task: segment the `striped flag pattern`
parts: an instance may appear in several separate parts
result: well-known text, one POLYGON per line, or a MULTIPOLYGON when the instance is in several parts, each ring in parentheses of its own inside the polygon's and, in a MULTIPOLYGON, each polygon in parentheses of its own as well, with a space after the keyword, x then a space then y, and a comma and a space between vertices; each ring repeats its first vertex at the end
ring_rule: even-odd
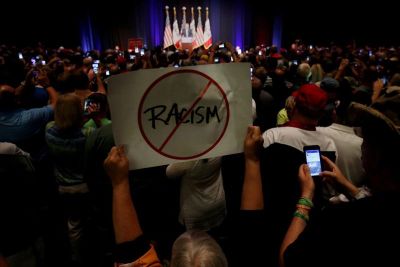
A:
POLYGON ((166 18, 164 34, 164 49, 172 45, 173 45, 172 34, 172 33, 169 16, 168 11, 168 7, 166 7, 166 18))
MULTIPOLYGON (((210 21, 207 14, 206 22, 205 22, 204 39, 204 47, 207 49, 212 46, 212 36, 211 32, 210 21)), ((208 14, 208 9, 207 12, 208 14)))
POLYGON ((196 32, 195 23, 194 16, 192 16, 192 17, 189 28, 190 28, 190 33, 189 35, 192 39, 192 49, 194 49, 196 37, 196 32))
POLYGON ((173 8, 174 17, 173 28, 173 33, 172 35, 173 43, 176 49, 182 49, 181 36, 180 31, 179 33, 179 28, 177 20, 176 12, 176 8, 174 6, 173 8))
POLYGON ((193 49, 197 48, 202 46, 204 42, 203 30, 202 26, 201 13, 201 7, 198 7, 198 21, 196 33, 194 42, 193 47, 193 49))

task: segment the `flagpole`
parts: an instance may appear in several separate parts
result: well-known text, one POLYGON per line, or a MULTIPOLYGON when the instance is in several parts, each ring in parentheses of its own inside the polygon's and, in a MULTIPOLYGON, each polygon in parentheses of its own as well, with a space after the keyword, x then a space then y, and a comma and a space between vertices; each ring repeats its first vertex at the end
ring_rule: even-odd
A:
POLYGON ((174 20, 175 22, 176 18, 176 7, 174 6, 173 8, 174 20))
POLYGON ((183 20, 186 21, 186 8, 184 5, 182 8, 183 18, 183 20))
POLYGON ((166 16, 166 17, 169 16, 168 10, 169 12, 169 6, 165 6, 166 16))
POLYGON ((183 37, 186 37, 187 34, 185 33, 186 29, 186 8, 184 5, 182 8, 182 23, 181 30, 183 37))

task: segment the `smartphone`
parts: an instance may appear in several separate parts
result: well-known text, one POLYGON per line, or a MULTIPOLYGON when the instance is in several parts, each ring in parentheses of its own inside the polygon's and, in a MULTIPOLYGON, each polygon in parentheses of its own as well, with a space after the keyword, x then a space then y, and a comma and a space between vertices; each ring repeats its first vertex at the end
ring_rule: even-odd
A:
POLYGON ((320 151, 320 147, 317 145, 312 145, 310 146, 304 146, 303 149, 306 161, 311 173, 311 176, 314 177, 319 176, 322 171, 321 155, 320 151))
POLYGON ((225 48, 225 44, 223 43, 219 45, 219 48, 225 48))
POLYGON ((97 60, 94 60, 93 64, 92 65, 94 73, 97 74, 98 72, 99 62, 101 61, 97 60))
POLYGON ((89 107, 91 104, 91 100, 89 99, 85 99, 84 104, 84 106, 83 111, 85 115, 88 115, 89 113, 89 107))
POLYGON ((23 57, 22 53, 18 53, 19 60, 20 58, 22 61, 23 57))
POLYGON ((219 58, 215 58, 214 61, 214 63, 219 63, 219 58))
POLYGON ((144 49, 141 49, 140 51, 140 55, 143 56, 145 53, 144 49))
POLYGON ((134 60, 135 59, 135 55, 130 55, 130 60, 134 60))
POLYGON ((84 104, 84 114, 87 115, 91 113, 95 113, 100 111, 100 103, 97 102, 92 99, 85 99, 84 104), (89 107, 91 107, 91 112, 89 112, 89 107))
POLYGON ((46 65, 46 61, 44 60, 42 60, 41 63, 42 65, 46 65))
POLYGON ((110 71, 108 70, 106 70, 106 76, 109 76, 110 75, 110 71))

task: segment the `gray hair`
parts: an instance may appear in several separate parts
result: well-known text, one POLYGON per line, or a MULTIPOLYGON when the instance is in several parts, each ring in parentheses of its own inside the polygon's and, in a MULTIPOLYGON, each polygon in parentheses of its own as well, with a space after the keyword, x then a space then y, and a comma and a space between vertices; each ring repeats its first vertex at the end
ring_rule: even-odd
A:
POLYGON ((221 248, 213 238, 203 231, 198 231, 188 231, 179 236, 174 243, 172 251, 171 267, 227 267, 228 265, 227 260, 221 248))

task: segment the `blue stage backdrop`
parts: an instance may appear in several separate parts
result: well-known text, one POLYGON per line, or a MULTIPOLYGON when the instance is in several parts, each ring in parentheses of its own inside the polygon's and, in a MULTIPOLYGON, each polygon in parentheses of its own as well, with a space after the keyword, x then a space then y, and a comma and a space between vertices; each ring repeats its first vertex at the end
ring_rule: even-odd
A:
POLYGON ((240 0, 226 1, 217 1, 213 0, 203 1, 175 1, 150 0, 146 1, 136 1, 125 4, 117 8, 113 8, 108 11, 101 9, 88 8, 85 16, 81 18, 80 30, 81 42, 82 47, 86 50, 95 49, 105 49, 118 45, 126 50, 129 38, 143 38, 145 45, 149 48, 153 48, 157 46, 162 46, 165 17, 165 7, 167 4, 170 8, 170 18, 172 27, 173 17, 172 7, 176 6, 178 23, 180 28, 182 21, 182 7, 187 6, 186 16, 189 24, 191 17, 190 7, 195 7, 195 19, 197 24, 197 6, 202 6, 202 18, 203 28, 206 19, 205 14, 205 8, 209 6, 209 13, 213 42, 222 41, 230 41, 235 47, 238 46, 243 50, 250 46, 257 45, 262 43, 270 45, 272 40, 272 24, 275 31, 281 32, 274 32, 274 42, 279 45, 281 41, 277 37, 282 35, 282 19, 274 20, 275 15, 271 11, 266 10, 262 12, 245 1, 240 0))

